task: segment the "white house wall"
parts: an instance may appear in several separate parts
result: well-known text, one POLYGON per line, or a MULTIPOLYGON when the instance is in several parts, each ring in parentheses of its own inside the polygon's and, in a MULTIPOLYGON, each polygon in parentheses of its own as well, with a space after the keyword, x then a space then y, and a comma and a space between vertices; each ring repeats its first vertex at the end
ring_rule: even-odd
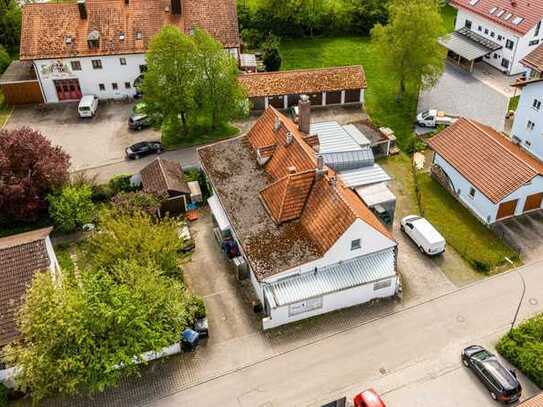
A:
POLYGON ((38 78, 46 103, 52 103, 59 102, 55 86, 54 80, 69 79, 78 79, 80 86, 83 95, 93 94, 102 99, 116 99, 134 96, 135 92, 134 81, 141 75, 140 66, 146 64, 144 54, 133 54, 129 55, 104 56, 43 60, 34 61, 38 78), (103 69, 93 69, 91 60, 101 60, 103 69), (71 65, 71 61, 80 61, 81 70, 73 71, 71 65), (120 58, 126 59, 126 65, 121 65, 120 58), (125 88, 125 82, 130 82, 130 89, 125 88), (104 84, 105 91, 99 89, 99 84, 104 84), (113 83, 117 83, 118 89, 113 89, 113 83), (59 61, 63 69, 58 69, 59 61), (56 67, 52 68, 55 63, 56 67))
POLYGON ((434 163, 439 165, 449 177, 452 182, 457 193, 457 199, 461 200, 483 223, 490 224, 495 223, 499 205, 502 203, 517 199, 519 200, 516 207, 515 216, 522 215, 527 196, 529 196, 543 191, 543 177, 539 176, 533 179, 531 183, 523 186, 496 204, 491 201, 465 178, 445 160, 438 154, 434 154, 434 163), (472 186, 476 191, 475 196, 471 197, 469 193, 472 186))
POLYGON ((527 34, 523 36, 478 15, 462 9, 458 9, 455 27, 455 31, 465 26, 467 20, 472 21, 471 30, 474 32, 501 45, 503 48, 490 55, 490 58, 483 58, 486 62, 500 70, 505 72, 510 75, 518 74, 526 71, 526 68, 519 61, 536 48, 543 39, 543 26, 537 36, 535 36, 536 27, 533 27, 527 34), (504 57, 510 61, 509 69, 505 69, 501 64, 504 57), (512 40, 514 45, 512 50, 505 48, 507 39, 512 40), (501 40, 497 39, 499 35, 503 38, 501 40), (484 33, 487 28, 489 33, 484 33), (538 41, 537 44, 532 41, 538 41), (490 35, 494 32, 494 36, 490 35), (478 29, 481 25, 481 30, 478 29))
POLYGON ((518 107, 516 111, 512 131, 512 135, 520 139, 520 145, 541 160, 543 160, 543 82, 536 82, 522 87, 522 92, 520 98, 518 107), (541 104, 539 111, 533 106, 535 100, 539 101, 541 104), (528 128, 529 121, 535 124, 533 129, 528 128))
POLYGON ((396 290, 397 278, 395 277, 390 279, 390 286, 385 288, 375 289, 375 282, 328 294, 311 300, 316 301, 322 301, 322 306, 314 310, 301 313, 295 315, 291 315, 290 310, 291 305, 286 305, 270 310, 270 317, 263 319, 263 329, 269 329, 286 324, 337 310, 365 303, 377 298, 385 298, 393 296, 396 290))

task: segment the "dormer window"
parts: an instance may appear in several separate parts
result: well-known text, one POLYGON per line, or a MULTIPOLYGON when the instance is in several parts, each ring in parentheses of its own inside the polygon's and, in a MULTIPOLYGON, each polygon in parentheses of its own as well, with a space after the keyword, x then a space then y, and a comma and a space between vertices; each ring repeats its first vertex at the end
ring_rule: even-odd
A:
POLYGON ((69 45, 72 44, 73 41, 71 36, 65 36, 65 44, 69 45))
POLYGON ((119 40, 122 41, 126 40, 125 39, 125 34, 124 32, 120 32, 119 36, 119 40))
POLYGON ((98 31, 94 30, 89 33, 89 34, 87 38, 88 46, 91 49, 96 49, 100 47, 100 34, 98 31))
POLYGON ((143 35, 142 31, 136 31, 136 40, 141 40, 143 39, 143 35))

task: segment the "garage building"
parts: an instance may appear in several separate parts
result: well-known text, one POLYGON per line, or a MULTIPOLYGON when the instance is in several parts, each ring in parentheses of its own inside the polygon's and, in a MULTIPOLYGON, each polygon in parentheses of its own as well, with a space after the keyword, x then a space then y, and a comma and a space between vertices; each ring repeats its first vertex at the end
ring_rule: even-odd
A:
POLYGON ((239 77, 241 84, 246 88, 253 111, 262 111, 271 106, 277 109, 286 109, 297 105, 301 95, 309 95, 312 107, 333 105, 364 104, 364 91, 367 87, 365 75, 362 66, 350 66, 348 67, 340 67, 316 69, 309 69, 259 73, 243 74, 239 77))

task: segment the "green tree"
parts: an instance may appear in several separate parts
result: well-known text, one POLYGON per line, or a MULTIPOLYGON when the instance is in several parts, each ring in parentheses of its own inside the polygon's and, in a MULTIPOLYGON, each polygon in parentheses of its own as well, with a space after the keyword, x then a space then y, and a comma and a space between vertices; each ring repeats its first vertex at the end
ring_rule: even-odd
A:
POLYGON ((8 53, 3 46, 0 45, 0 74, 4 72, 7 68, 11 62, 11 58, 8 53))
POLYGON ((96 208, 92 200, 93 193, 92 188, 88 185, 83 184, 76 186, 69 185, 63 188, 59 194, 51 194, 48 196, 49 206, 49 213, 57 230, 65 233, 72 232, 80 228, 84 225, 90 223, 94 220, 96 208))
POLYGON ((204 109, 210 112, 212 127, 214 129, 228 121, 241 115, 246 97, 246 93, 237 78, 239 72, 236 60, 224 50, 223 46, 205 31, 196 28, 193 36, 197 51, 195 55, 198 68, 198 74, 201 78, 197 92, 200 96, 204 109))
POLYGON ((123 261, 114 267, 116 279, 108 272, 95 269, 81 272, 76 285, 74 281, 54 281, 49 273, 38 274, 30 287, 18 318, 18 326, 22 340, 6 348, 6 359, 9 364, 22 367, 16 381, 20 390, 30 392, 35 401, 51 396, 59 395, 92 394, 118 384, 122 377, 137 372, 137 365, 143 352, 159 350, 178 341, 180 333, 193 319, 195 298, 177 281, 162 278, 154 266, 141 266, 134 262, 123 261))
POLYGON ((383 69, 398 81, 399 89, 398 99, 401 99, 409 84, 416 91, 422 88, 432 87, 440 77, 444 67, 445 50, 436 40, 445 33, 443 22, 440 12, 440 5, 439 0, 392 0, 390 7, 390 22, 385 26, 378 24, 372 29, 372 41, 375 50, 379 55, 378 59, 383 61, 383 69))
POLYGON ((21 32, 21 10, 15 0, 0 0, 0 45, 4 47, 9 53, 14 54, 18 52, 21 32))
POLYGON ((98 224, 100 232, 93 235, 86 241, 82 256, 84 261, 81 263, 90 267, 110 270, 121 261, 127 259, 132 259, 142 265, 155 264, 163 275, 179 277, 179 270, 177 264, 177 255, 182 247, 182 242, 178 237, 178 226, 175 220, 168 218, 158 221, 147 214, 142 212, 131 214, 116 210, 103 210, 100 214, 98 224))
POLYGON ((188 134, 189 130, 188 118, 196 109, 195 99, 198 82, 198 73, 194 58, 196 51, 194 41, 188 36, 183 33, 175 26, 167 25, 152 39, 146 57, 148 69, 145 75, 142 87, 145 99, 148 103, 150 109, 160 113, 167 120, 177 120, 180 116, 184 134, 188 134))
POLYGON ((279 71, 282 63, 282 58, 279 52, 279 38, 272 34, 269 34, 265 41, 262 43, 263 55, 263 62, 265 66, 267 71, 279 71))

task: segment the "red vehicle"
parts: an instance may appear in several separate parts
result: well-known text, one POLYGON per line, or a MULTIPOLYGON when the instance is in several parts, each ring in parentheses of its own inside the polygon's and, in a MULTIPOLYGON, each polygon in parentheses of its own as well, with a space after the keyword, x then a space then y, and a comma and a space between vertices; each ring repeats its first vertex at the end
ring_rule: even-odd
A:
MULTIPOLYGON (((368 389, 356 395, 353 400, 354 407, 386 407, 383 401, 375 390, 371 389, 368 389)), ((329 403, 321 407, 347 407, 347 397, 342 398, 329 403)))
POLYGON ((383 401, 376 391, 372 389, 369 389, 362 392, 355 396, 353 400, 355 407, 386 407, 383 401))

